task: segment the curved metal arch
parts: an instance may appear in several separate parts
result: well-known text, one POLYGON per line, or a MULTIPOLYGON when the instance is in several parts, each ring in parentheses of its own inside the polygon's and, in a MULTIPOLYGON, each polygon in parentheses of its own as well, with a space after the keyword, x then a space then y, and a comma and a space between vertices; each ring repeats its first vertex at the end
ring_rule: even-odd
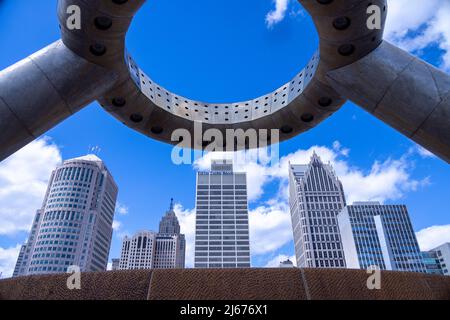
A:
MULTIPOLYGON (((319 50, 302 72, 291 82, 260 98, 233 104, 213 104, 190 100, 170 92, 154 83, 137 65, 125 49, 125 37, 134 16, 146 0, 57 0, 62 39, 8 68, 0 72, 0 160, 5 158, 94 100, 98 100, 105 109, 126 125, 154 139, 173 144, 172 133, 175 129, 185 128, 194 138, 195 124, 201 122, 203 131, 213 128, 225 133, 226 129, 280 129, 280 140, 286 140, 312 128, 334 113, 349 99, 411 139, 450 162, 450 76, 383 40, 383 29, 387 14, 387 0, 298 0, 313 18, 320 40, 319 50), (68 6, 80 6, 82 21, 80 30, 70 30, 66 24, 68 6), (381 8, 381 29, 370 30, 366 25, 368 17, 367 10, 372 4, 381 8)), ((202 142, 192 141, 188 146, 203 148, 202 142)), ((246 148, 237 144, 234 149, 246 148)))
MULTIPOLYGON (((133 17, 145 0, 115 2, 110 0, 92 2, 67 0, 59 0, 59 15, 62 28, 62 40, 72 50, 87 60, 118 71, 122 82, 99 99, 103 107, 128 126, 148 136, 169 143, 176 143, 171 140, 172 131, 183 128, 193 132, 193 122, 202 122, 204 131, 213 128, 220 129, 225 135, 225 130, 231 128, 281 129, 281 140, 285 140, 312 128, 327 118, 344 104, 346 100, 328 84, 325 75, 331 69, 349 64, 373 50, 381 43, 383 30, 369 30, 366 26, 367 1, 300 1, 313 16, 320 37, 320 49, 311 59, 305 68, 291 81, 270 93, 248 101, 223 104, 195 101, 175 94, 158 85, 140 69, 124 47, 125 37, 133 17), (69 4, 79 5, 84 15, 82 29, 75 32, 64 27, 67 18, 66 9, 69 4), (102 20, 107 29, 97 22, 102 20), (123 68, 124 60, 128 71, 123 68)), ((371 1, 383 8, 386 4, 386 0, 371 1)), ((203 146, 194 141, 191 145, 198 148, 203 146)), ((384 27, 386 11, 382 18, 384 27)))

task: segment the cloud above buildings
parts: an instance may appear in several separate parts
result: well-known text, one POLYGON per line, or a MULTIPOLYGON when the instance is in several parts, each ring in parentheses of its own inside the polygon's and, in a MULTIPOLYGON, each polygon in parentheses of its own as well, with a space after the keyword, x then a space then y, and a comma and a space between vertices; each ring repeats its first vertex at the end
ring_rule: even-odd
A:
POLYGON ((177 203, 174 207, 174 210, 176 214, 180 224, 180 229, 182 234, 185 234, 186 240, 186 254, 185 263, 186 267, 191 268, 194 266, 195 239, 195 209, 185 209, 182 205, 177 203))
POLYGON ((129 208, 125 205, 118 201, 116 204, 116 213, 122 216, 127 215, 129 212, 129 208))
MULTIPOLYGON (((388 3, 389 8, 385 31, 385 39, 394 43, 405 50, 420 56, 426 48, 438 48, 441 52, 441 60, 440 67, 446 71, 450 71, 450 2, 439 0, 389 0, 388 3)), ((298 1, 280 0, 274 0, 274 9, 267 14, 266 21, 268 28, 272 28, 283 20, 288 17, 289 7, 299 6, 298 1)))
POLYGON ((37 209, 41 207, 51 173, 57 165, 61 163, 62 159, 61 154, 57 146, 48 138, 42 138, 31 143, 7 159, 0 163, 0 219, 2 222, 0 225, 0 235, 9 235, 24 231, 29 231, 32 221, 37 209))
POLYGON ((21 247, 20 243, 14 247, 6 248, 4 248, 0 247, 0 272, 1 278, 11 277, 13 273, 14 269, 19 253, 21 247))
POLYGON ((417 239, 421 250, 426 251, 433 249, 445 243, 450 243, 450 224, 448 225, 433 226, 423 229, 416 233, 417 239))

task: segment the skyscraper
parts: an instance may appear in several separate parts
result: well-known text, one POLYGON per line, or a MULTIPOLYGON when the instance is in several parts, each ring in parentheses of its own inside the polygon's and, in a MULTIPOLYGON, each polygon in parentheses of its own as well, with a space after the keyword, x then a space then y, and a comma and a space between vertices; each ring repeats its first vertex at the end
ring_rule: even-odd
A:
POLYGON ((139 231, 131 237, 125 236, 122 245, 121 255, 119 265, 119 270, 146 269, 152 269, 155 252, 156 233, 151 231, 139 231))
POLYGON ((112 259, 112 266, 111 270, 114 271, 120 270, 119 269, 120 259, 114 258, 116 259, 112 259))
POLYGON ((233 171, 233 165, 229 160, 212 161, 211 172, 197 172, 196 210, 195 268, 250 268, 250 254, 248 208, 246 173, 233 171))
POLYGON ((346 261, 347 267, 360 269, 358 268, 366 269, 370 266, 377 266, 383 270, 409 271, 416 272, 426 272, 418 244, 409 216, 406 206, 402 205, 382 205, 377 202, 357 202, 352 205, 346 206, 339 215, 338 219, 346 261))
POLYGON ((345 268, 345 262, 337 220, 337 215, 345 205, 345 197, 342 185, 330 164, 324 164, 316 153, 314 153, 309 164, 289 164, 289 198, 296 257, 298 267, 317 268, 321 267, 332 268, 345 268))
POLYGON ((430 251, 437 253, 436 254, 438 261, 439 259, 440 266, 442 270, 442 273, 447 276, 450 276, 450 243, 445 243, 430 251))
POLYGON ((166 213, 161 220, 159 226, 159 233, 162 234, 180 234, 180 225, 178 220, 174 211, 174 203, 172 198, 169 210, 166 213))
POLYGON ((425 266, 426 272, 426 273, 431 274, 444 275, 439 259, 439 258, 436 251, 427 251, 425 252, 421 252, 422 259, 425 266))
POLYGON ((185 235, 180 233, 180 225, 175 213, 172 199, 170 207, 162 219, 160 223, 159 233, 151 231, 141 231, 130 237, 125 237, 122 244, 122 248, 119 266, 119 270, 140 269, 160 269, 181 268, 185 268, 185 254, 186 246, 185 235))
POLYGON ((76 265, 83 271, 99 271, 106 270, 112 235, 112 226, 115 210, 118 188, 112 176, 102 161, 95 154, 65 161, 52 172, 42 208, 37 211, 28 240, 22 249, 18 259, 14 276, 24 275, 65 272, 69 266, 76 265))

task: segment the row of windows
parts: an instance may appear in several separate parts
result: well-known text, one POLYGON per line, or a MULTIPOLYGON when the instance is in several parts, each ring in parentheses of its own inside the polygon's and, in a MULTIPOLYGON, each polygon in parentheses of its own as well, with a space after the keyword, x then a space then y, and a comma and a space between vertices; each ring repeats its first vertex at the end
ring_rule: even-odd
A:
POLYGON ((209 219, 211 220, 197 220, 196 224, 199 225, 222 225, 220 224, 229 225, 235 225, 233 224, 240 225, 248 225, 248 220, 215 220, 209 219))
POLYGON ((76 220, 80 221, 83 220, 83 214, 73 211, 47 211, 44 216, 43 221, 54 220, 68 220, 72 221, 76 220))
POLYGON ((205 220, 203 219, 210 220, 244 220, 248 219, 248 215, 247 214, 243 215, 228 214, 226 215, 221 216, 219 215, 197 215, 196 218, 198 220, 205 220))
MULTIPOLYGON (((196 252, 199 251, 219 251, 220 254, 225 253, 222 251, 237 251, 237 255, 247 255, 250 250, 249 246, 223 246, 209 246, 211 247, 205 246, 196 246, 195 248, 196 252), (247 252, 242 252, 244 251, 249 251, 247 252)), ((248 244, 248 243, 249 242, 245 243, 248 244)))
POLYGON ((233 204, 247 205, 247 201, 242 200, 232 201, 228 201, 226 200, 222 201, 218 200, 204 201, 199 201, 201 200, 197 201, 197 205, 235 205, 233 204))
POLYGON ((33 273, 34 272, 54 272, 65 273, 68 268, 69 267, 49 267, 45 266, 43 267, 33 267, 29 268, 29 272, 33 273))
POLYGON ((341 200, 341 198, 337 196, 305 196, 306 202, 318 202, 322 203, 327 202, 340 202, 341 200))
POLYGON ((222 236, 209 236, 208 238, 208 235, 203 236, 197 235, 196 238, 198 240, 238 240, 249 240, 249 236, 236 236, 232 235, 222 236))
MULTIPOLYGON (((34 260, 29 264, 32 265, 49 265, 47 264, 54 265, 59 265, 57 264, 66 265, 71 265, 71 261, 69 260, 65 260, 65 261, 60 259, 58 259, 53 260, 34 260)), ((74 259, 74 255, 69 255, 65 258, 68 259, 74 259)))
POLYGON ((224 229, 222 230, 231 229, 243 229, 248 230, 248 225, 243 225, 239 224, 239 225, 234 224, 232 225, 200 225, 196 226, 196 230, 206 230, 210 229, 213 230, 217 230, 224 229))
POLYGON ((318 265, 321 267, 344 267, 345 265, 344 261, 342 260, 318 260, 318 265))
POLYGON ((247 200, 247 197, 242 195, 230 195, 220 196, 214 195, 208 196, 210 195, 200 195, 202 196, 197 196, 197 200, 200 201, 200 200, 209 201, 218 200, 222 201, 229 200, 237 200, 235 201, 242 200, 247 200))
MULTIPOLYGON (((31 257, 34 259, 41 258, 55 258, 70 259, 74 259, 74 255, 61 253, 41 253, 37 254, 35 254, 31 257)), ((74 251, 75 253, 75 250, 74 251)))
POLYGON ((231 230, 217 231, 213 231, 209 230, 211 231, 197 231, 196 234, 199 235, 236 235, 234 234, 241 235, 248 235, 248 230, 231 230))
POLYGON ((58 170, 56 174, 55 181, 66 180, 64 181, 71 180, 81 181, 88 182, 92 182, 93 170, 88 168, 82 167, 84 168, 78 167, 66 167, 58 170))
POLYGON ((195 261, 196 263, 207 262, 223 262, 227 263, 234 262, 234 263, 239 262, 237 263, 245 262, 249 263, 251 259, 247 258, 225 258, 221 259, 213 258, 196 258, 195 261))
POLYGON ((237 205, 233 206, 227 205, 220 206, 214 205, 210 205, 212 206, 198 206, 197 209, 200 210, 216 210, 220 209, 227 210, 232 210, 237 209, 235 210, 243 209, 247 210, 248 209, 247 205, 243 206, 241 205, 237 205))
POLYGON ((207 189, 215 190, 226 189, 224 190, 236 189, 245 190, 247 189, 246 185, 198 185, 197 188, 199 190, 209 190, 207 189))
POLYGON ((90 188, 91 184, 90 183, 72 182, 71 183, 67 182, 58 182, 52 184, 52 190, 57 191, 72 191, 70 190, 76 191, 80 191, 87 192, 87 189, 83 189, 83 190, 77 187, 90 188))
POLYGON ((45 207, 48 209, 55 208, 70 208, 86 210, 86 206, 85 205, 71 204, 63 203, 65 204, 60 203, 56 204, 51 204, 45 207))
POLYGON ((250 268, 250 264, 244 264, 240 263, 236 264, 229 264, 225 263, 225 264, 212 263, 208 264, 202 263, 197 263, 199 264, 195 264, 195 268, 250 268))
POLYGON ((248 211, 246 210, 213 210, 209 211, 205 210, 197 209, 197 216, 202 215, 226 215, 248 215, 248 211))

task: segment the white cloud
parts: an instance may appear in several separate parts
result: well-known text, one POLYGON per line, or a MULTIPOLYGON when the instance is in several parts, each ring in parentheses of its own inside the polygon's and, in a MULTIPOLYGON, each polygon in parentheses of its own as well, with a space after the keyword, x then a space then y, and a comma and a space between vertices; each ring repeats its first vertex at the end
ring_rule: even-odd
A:
POLYGON ((0 270, 1 278, 11 277, 13 273, 16 262, 20 251, 21 246, 19 243, 16 247, 6 248, 7 249, 0 247, 0 270))
MULTIPOLYGON (((234 167, 236 171, 247 172, 247 178, 249 202, 253 203, 260 199, 264 193, 264 187, 270 182, 277 181, 280 185, 280 195, 281 199, 287 199, 287 188, 289 163, 298 164, 308 164, 314 151, 319 155, 324 163, 330 163, 333 167, 344 186, 348 202, 365 200, 382 202, 401 199, 407 192, 414 191, 428 183, 428 178, 417 180, 411 177, 412 166, 407 154, 399 159, 386 159, 382 161, 375 161, 368 171, 351 165, 348 161, 350 150, 342 146, 339 141, 334 141, 332 148, 325 146, 313 146, 306 150, 300 149, 281 158, 278 163, 266 165, 260 163, 255 152, 246 157, 243 152, 238 152, 239 156, 233 157, 237 162, 234 167)), ((209 170, 211 159, 224 158, 231 158, 231 153, 209 153, 195 162, 194 167, 198 170, 209 170)))
POLYGON ((116 205, 116 213, 123 216, 128 214, 129 212, 129 208, 125 205, 119 202, 117 202, 116 205))
POLYGON ((273 202, 249 211, 249 225, 250 233, 251 251, 252 255, 260 255, 277 251, 277 250, 292 240, 292 234, 291 219, 289 209, 286 203, 279 203, 273 202))
POLYGON ((269 261, 267 263, 265 266, 267 268, 278 268, 281 262, 283 262, 289 259, 292 263, 293 261, 294 266, 296 266, 296 257, 294 256, 288 256, 284 254, 280 254, 278 255, 269 261))
POLYGON ((433 249, 445 243, 450 242, 450 225, 441 225, 439 226, 434 226, 423 229, 416 233, 417 239, 421 250, 426 251, 433 249))
POLYGON ((416 151, 421 157, 426 158, 436 158, 436 156, 431 152, 421 146, 417 145, 416 147, 416 151))
POLYGON ((112 225, 113 231, 113 235, 119 239, 121 241, 126 237, 131 237, 131 233, 127 230, 124 230, 122 221, 114 220, 112 225))
POLYGON ((439 0, 389 0, 388 18, 386 25, 386 29, 385 38, 406 50, 420 55, 420 51, 434 45, 439 47, 443 51, 441 67, 446 70, 450 70, 450 2, 439 0))
MULTIPOLYGON (((385 31, 385 39, 412 53, 420 55, 424 49, 435 46, 442 50, 442 55, 441 68, 450 72, 450 1, 442 0, 388 0, 388 16, 385 31)), ((266 23, 269 29, 286 18, 290 1, 288 0, 274 0, 275 8, 266 15, 266 23)))
POLYGON ((121 229, 122 225, 122 223, 120 221, 114 220, 112 226, 113 230, 117 232, 118 231, 121 229))
POLYGON ((180 224, 180 229, 182 234, 185 234, 186 240, 186 255, 185 259, 186 267, 192 268, 194 266, 195 248, 195 209, 184 209, 182 205, 178 204, 175 204, 174 209, 180 224))
POLYGON ((266 23, 269 28, 273 27, 276 24, 282 21, 285 17, 287 13, 290 0, 273 0, 274 4, 275 4, 275 8, 266 15, 266 23))
POLYGON ((37 209, 41 207, 52 170, 62 162, 60 151, 57 146, 53 144, 49 138, 42 138, 31 143, 7 159, 0 163, 0 235, 10 235, 22 231, 29 231, 32 221, 37 209))

